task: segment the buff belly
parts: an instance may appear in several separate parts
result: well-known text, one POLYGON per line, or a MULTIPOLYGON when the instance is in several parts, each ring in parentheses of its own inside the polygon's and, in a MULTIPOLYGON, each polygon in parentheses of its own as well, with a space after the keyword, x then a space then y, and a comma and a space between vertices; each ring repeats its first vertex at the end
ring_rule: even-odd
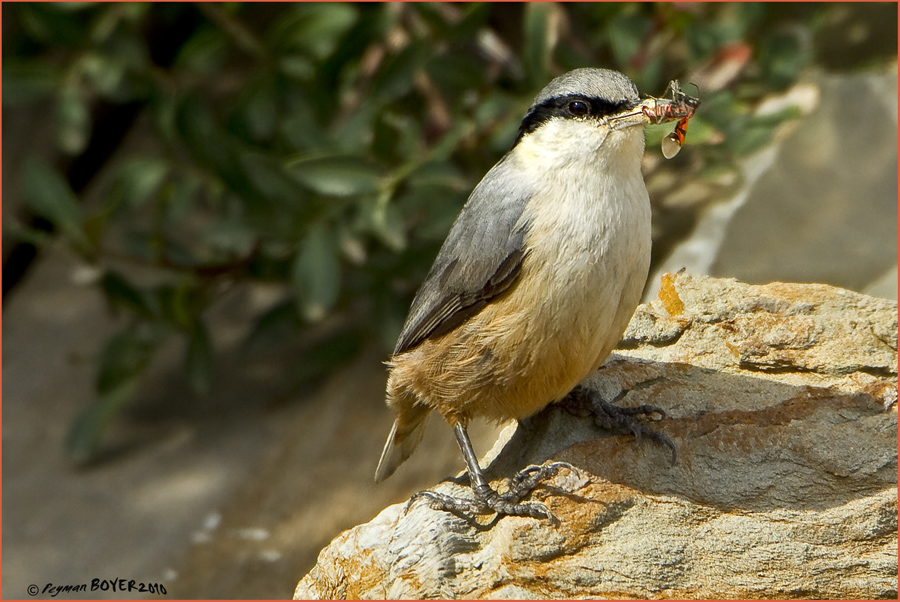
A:
POLYGON ((547 294, 547 284, 552 275, 543 264, 523 265, 523 277, 503 295, 451 332, 425 341, 416 348, 393 358, 388 383, 388 404, 398 410, 420 404, 440 412, 451 424, 466 423, 475 416, 497 421, 530 416, 567 393, 603 362, 619 340, 638 301, 646 270, 627 280, 618 288, 604 287, 597 274, 585 273, 566 287, 557 286, 558 295, 547 294))

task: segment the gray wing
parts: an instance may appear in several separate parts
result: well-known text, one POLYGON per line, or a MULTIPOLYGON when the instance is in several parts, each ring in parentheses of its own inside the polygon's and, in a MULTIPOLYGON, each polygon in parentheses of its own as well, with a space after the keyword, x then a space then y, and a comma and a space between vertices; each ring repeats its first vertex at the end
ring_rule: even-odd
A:
POLYGON ((508 154, 481 181, 470 196, 453 225, 436 259, 414 299, 394 351, 394 355, 408 351, 427 339, 450 331, 480 310, 515 281, 526 253, 524 239, 527 225, 521 217, 530 195, 523 181, 510 167, 508 154))

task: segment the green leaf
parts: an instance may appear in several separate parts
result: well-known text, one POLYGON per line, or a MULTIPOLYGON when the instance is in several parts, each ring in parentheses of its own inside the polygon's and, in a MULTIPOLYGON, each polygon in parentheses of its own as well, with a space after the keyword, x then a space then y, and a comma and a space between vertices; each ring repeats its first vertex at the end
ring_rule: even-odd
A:
POLYGON ((607 37, 617 64, 626 66, 641 49, 641 44, 652 25, 648 18, 633 11, 617 13, 610 21, 606 29, 607 37))
POLYGON ((159 197, 165 201, 164 208, 165 221, 169 224, 179 223, 189 218, 193 211, 207 202, 216 206, 224 188, 219 180, 193 172, 182 172, 166 182, 159 193, 159 197))
POLYGON ((86 79, 103 95, 109 97, 114 97, 121 92, 122 84, 126 72, 127 66, 122 56, 103 54, 96 52, 91 52, 84 55, 79 63, 86 79))
POLYGON ((77 461, 82 462, 88 460, 94 455, 102 432, 114 415, 133 397, 139 386, 144 371, 153 353, 169 331, 149 324, 139 324, 121 332, 108 341, 99 359, 99 367, 96 384, 97 396, 93 403, 78 416, 69 434, 66 447, 70 455, 77 461))
POLYGON ((201 98, 188 95, 174 110, 174 124, 185 145, 199 164, 210 169, 237 194, 248 200, 254 200, 254 193, 236 157, 237 151, 235 142, 223 132, 217 121, 211 106, 201 98))
POLYGON ((450 130, 446 132, 439 141, 435 143, 429 156, 435 160, 447 160, 459 144, 460 140, 472 134, 472 129, 468 120, 460 119, 450 130))
POLYGON ((379 174, 376 169, 368 165, 360 157, 342 156, 329 156, 327 157, 315 157, 291 161, 287 166, 290 173, 296 180, 311 190, 325 195, 336 196, 346 196, 376 192, 379 181, 379 174))
POLYGON ((23 223, 15 218, 10 218, 3 223, 3 235, 9 238, 6 240, 14 240, 28 243, 40 248, 52 242, 53 238, 53 234, 49 234, 44 230, 33 228, 23 223))
POLYGON ((52 9, 62 13, 79 12, 94 8, 98 4, 97 2, 82 1, 78 2, 52 2, 52 9))
POLYGON ((169 172, 169 166, 166 161, 155 158, 135 158, 124 163, 118 170, 117 176, 108 196, 109 203, 113 207, 123 204, 132 209, 141 206, 160 186, 169 172))
POLYGON ((35 61, 26 62, 10 59, 4 61, 2 77, 3 93, 2 101, 5 106, 13 104, 22 104, 36 101, 48 95, 60 87, 61 75, 60 70, 54 66, 46 63, 35 61))
POLYGON ((340 288, 340 267, 336 237, 323 223, 310 226, 295 258, 292 270, 292 280, 300 312, 307 320, 317 321, 324 317, 337 301, 340 288))
MULTIPOLYGON (((379 121, 383 121, 386 127, 390 127, 396 132, 397 138, 395 149, 396 154, 408 163, 419 164, 422 160, 423 151, 422 144, 424 136, 423 130, 424 124, 411 115, 391 112, 383 112, 378 115, 379 121)), ((378 141, 375 139, 372 144, 373 150, 378 141)))
POLYGON ((271 43, 276 53, 283 54, 299 51, 306 52, 317 58, 325 58, 332 52, 342 35, 353 26, 357 18, 357 9, 353 5, 342 3, 306 3, 293 6, 291 11, 280 16, 270 35, 271 43))
POLYGON ((289 176, 278 162, 269 156, 256 152, 249 152, 240 156, 240 163, 244 173, 259 195, 269 203, 276 203, 285 208, 308 210, 312 208, 303 202, 310 196, 295 180, 289 176))
POLYGON ((57 111, 58 128, 57 133, 57 142, 60 150, 68 154, 74 155, 84 150, 88 143, 90 131, 90 117, 86 103, 81 94, 74 86, 69 86, 63 89, 58 100, 57 111))
POLYGON ((369 146, 371 139, 371 134, 376 117, 381 110, 380 106, 374 103, 364 103, 345 119, 333 127, 332 138, 337 144, 337 150, 342 153, 352 155, 358 153, 360 149, 369 146))
POLYGON ((450 32, 452 27, 445 14, 437 9, 434 3, 429 3, 425 2, 421 3, 410 3, 411 8, 410 12, 415 12, 416 17, 422 21, 428 29, 431 38, 436 41, 445 39, 450 32))
POLYGON ((299 150, 312 149, 321 150, 330 144, 329 136, 323 129, 324 125, 316 114, 308 98, 300 97, 291 99, 291 104, 285 109, 286 119, 279 126, 280 133, 292 147, 299 150))
POLYGON ((133 397, 140 383, 140 378, 136 374, 122 380, 116 385, 97 397, 90 406, 77 417, 68 435, 66 446, 67 452, 74 461, 80 463, 86 462, 95 456, 101 435, 113 416, 133 397))
POLYGON ((151 317, 152 312, 143 293, 133 286, 122 276, 114 270, 107 270, 100 282, 101 288, 106 296, 107 301, 112 308, 122 307, 139 315, 151 317))
POLYGON ((317 75, 321 84, 329 88, 335 88, 342 73, 346 72, 349 66, 357 64, 372 46, 382 44, 389 32, 397 27, 398 22, 403 18, 403 13, 384 3, 359 3, 354 5, 357 11, 356 23, 344 33, 338 44, 319 66, 317 75))
POLYGON ((812 61, 812 51, 809 43, 804 43, 797 32, 791 31, 787 32, 772 32, 764 38, 759 50, 759 63, 763 70, 765 80, 770 87, 776 90, 784 89, 796 81, 800 73, 812 61))
POLYGON ((550 27, 554 26, 551 12, 558 9, 551 3, 540 2, 525 4, 524 25, 524 62, 526 70, 533 83, 545 82, 548 78, 550 58, 552 51, 550 27))
POLYGON ((201 74, 213 74, 220 71, 228 55, 229 47, 228 41, 222 31, 212 26, 206 26, 199 29, 181 46, 177 55, 174 68, 179 72, 183 71, 201 74))
POLYGON ((425 184, 412 186, 395 200, 401 214, 423 215, 427 218, 417 225, 411 234, 417 239, 440 242, 445 238, 466 199, 466 193, 452 188, 437 184, 425 184))
POLYGON ((490 3, 473 3, 462 7, 463 18, 455 24, 452 33, 453 39, 468 42, 469 38, 477 37, 479 31, 488 26, 488 22, 494 9, 490 3))
POLYGON ((371 222, 371 226, 373 230, 382 242, 395 252, 403 251, 406 247, 407 241, 405 224, 402 216, 396 206, 392 204, 378 205, 372 215, 371 222))
MULTIPOLYGON (((238 217, 229 217, 208 226, 202 233, 203 242, 212 248, 227 252, 231 256, 238 255, 243 256, 247 254, 260 237, 259 233, 253 229, 247 221, 238 217)), ((266 232, 265 235, 271 235, 271 232, 266 232)))
POLYGON ((473 61, 471 57, 463 54, 439 54, 429 58, 425 68, 432 80, 449 99, 455 99, 459 95, 479 85, 484 74, 485 69, 483 64, 473 61))
POLYGON ((83 212, 77 198, 60 174, 40 159, 29 158, 23 167, 25 192, 24 199, 29 208, 39 215, 48 219, 85 251, 90 246, 83 229, 83 212))
POLYGON ((155 292, 156 313, 164 320, 170 324, 182 330, 190 329, 195 321, 197 312, 197 290, 187 282, 183 282, 176 285, 164 285, 157 288, 155 292))
POLYGON ((266 140, 273 134, 280 120, 278 87, 275 79, 267 74, 252 82, 248 82, 242 95, 240 106, 240 115, 242 123, 249 133, 251 138, 258 140, 266 140))
POLYGON ((61 13, 72 7, 66 2, 48 3, 21 3, 14 6, 19 23, 28 35, 42 42, 52 45, 57 48, 64 49, 68 46, 80 44, 84 41, 88 33, 84 18, 65 18, 61 13))
POLYGON ((408 181, 411 186, 422 186, 427 185, 444 186, 450 188, 454 188, 461 191, 466 189, 472 185, 454 164, 446 161, 429 161, 418 166, 409 176, 408 181))
POLYGON ((210 385, 213 360, 212 347, 207 329, 201 320, 197 320, 190 334, 185 360, 185 371, 191 388, 198 393, 207 393, 210 385))
POLYGON ((423 43, 411 43, 396 54, 390 56, 376 73, 372 81, 370 94, 374 104, 391 102, 408 93, 413 89, 415 72, 427 58, 428 54, 427 49, 423 43))
POLYGON ((122 240, 125 251, 136 259, 143 262, 152 263, 158 259, 160 248, 159 239, 154 233, 145 229, 135 229, 125 231, 122 236, 122 240))
POLYGON ((142 373, 161 339, 158 335, 162 333, 150 328, 139 326, 128 328, 116 335, 108 341, 100 356, 100 362, 96 385, 98 393, 102 396, 118 388, 123 382, 128 381, 142 373))
POLYGON ((316 74, 314 65, 312 61, 300 55, 287 55, 278 60, 278 65, 281 72, 287 76, 305 82, 311 80, 316 74))

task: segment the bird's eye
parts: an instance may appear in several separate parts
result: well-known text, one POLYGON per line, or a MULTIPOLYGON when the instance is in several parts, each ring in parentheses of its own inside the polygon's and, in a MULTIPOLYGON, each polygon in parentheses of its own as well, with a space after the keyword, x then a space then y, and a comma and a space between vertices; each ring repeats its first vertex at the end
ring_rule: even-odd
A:
POLYGON ((571 115, 578 116, 582 116, 588 114, 589 108, 586 102, 582 101, 570 101, 567 106, 567 110, 571 115))

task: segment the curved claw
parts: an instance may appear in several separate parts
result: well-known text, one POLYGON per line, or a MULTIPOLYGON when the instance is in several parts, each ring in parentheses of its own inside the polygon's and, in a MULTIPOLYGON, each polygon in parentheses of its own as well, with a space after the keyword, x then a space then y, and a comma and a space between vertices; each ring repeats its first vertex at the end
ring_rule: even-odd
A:
POLYGON ((409 500, 406 507, 406 513, 417 499, 426 498, 429 506, 435 509, 460 514, 481 514, 486 513, 483 507, 477 504, 476 500, 471 500, 464 498, 452 496, 428 490, 423 490, 412 495, 409 500))
POLYGON ((677 457, 677 450, 674 444, 668 436, 645 425, 639 421, 637 417, 658 414, 664 419, 667 415, 663 409, 648 405, 642 405, 634 407, 621 407, 608 403, 602 399, 596 391, 584 388, 578 388, 570 394, 574 402, 580 405, 589 401, 595 424, 600 427, 618 434, 633 434, 638 440, 643 436, 669 448, 671 455, 671 463, 675 464, 677 457))
POLYGON ((501 495, 489 487, 477 488, 474 491, 478 502, 487 508, 501 515, 526 516, 539 519, 546 519, 553 525, 559 524, 559 520, 542 502, 518 502, 519 494, 526 492, 517 492, 513 495, 501 495))
POLYGON ((545 465, 532 465, 518 472, 515 476, 510 479, 509 486, 509 491, 505 496, 521 498, 525 496, 538 486, 540 482, 557 475, 560 469, 564 468, 573 472, 575 471, 574 467, 565 462, 555 462, 545 465))
POLYGON ((659 414, 662 418, 666 418, 668 416, 663 409, 653 406, 644 404, 636 407, 621 407, 615 406, 619 412, 630 416, 639 415, 644 415, 649 416, 653 414, 659 414))

